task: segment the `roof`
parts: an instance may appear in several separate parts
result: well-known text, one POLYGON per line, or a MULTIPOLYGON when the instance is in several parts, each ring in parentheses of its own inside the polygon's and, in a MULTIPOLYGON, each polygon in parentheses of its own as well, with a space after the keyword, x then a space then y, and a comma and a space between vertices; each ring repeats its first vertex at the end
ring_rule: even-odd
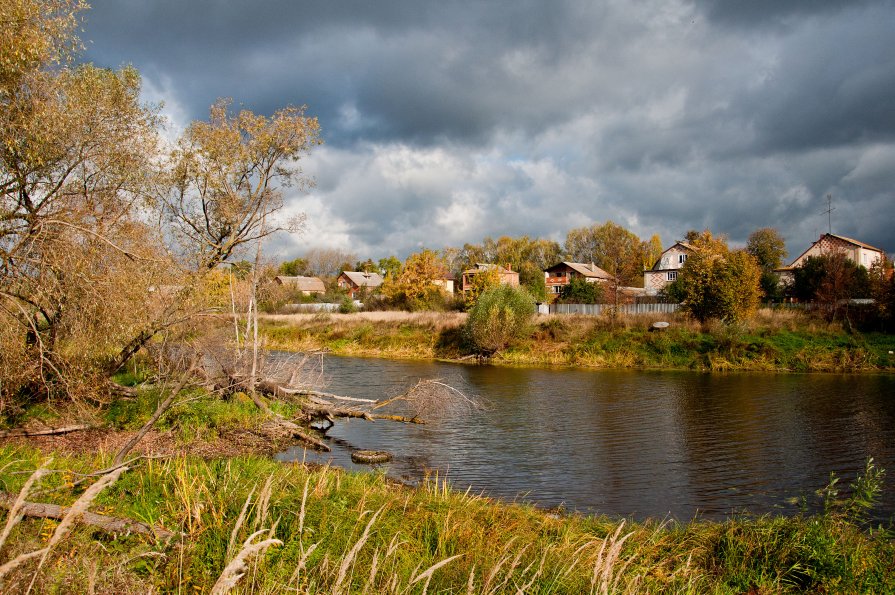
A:
POLYGON ((289 285, 303 291, 314 291, 325 292, 326 290, 323 281, 317 277, 295 276, 278 276, 274 279, 282 285, 289 285))
POLYGON ((689 251, 694 252, 698 249, 691 244, 685 241, 678 241, 666 249, 661 253, 659 257, 653 265, 649 270, 653 270, 658 271, 666 269, 658 269, 656 268, 661 262, 664 255, 676 247, 679 246, 689 251))
POLYGON ((383 281, 382 276, 377 273, 372 273, 353 271, 343 271, 342 275, 346 276, 356 287, 378 287, 382 285, 383 281))
POLYGON ((563 261, 545 270, 545 271, 549 271, 562 265, 564 265, 570 268, 587 278, 592 278, 612 280, 613 276, 604 270, 592 263, 589 264, 563 261))
POLYGON ((863 248, 881 253, 883 253, 883 250, 869 245, 865 243, 843 236, 828 233, 824 233, 804 251, 797 257, 796 257, 788 267, 782 267, 782 270, 791 269, 794 265, 797 262, 807 254, 812 248, 826 237, 834 238, 847 243, 863 248))
POLYGON ((475 268, 462 271, 466 274, 470 273, 474 274, 490 270, 496 270, 500 274, 510 274, 515 273, 510 268, 506 268, 495 264, 489 263, 476 263, 475 268))
POLYGON ((882 253, 883 250, 859 241, 844 236, 833 234, 824 234, 844 241, 860 247, 875 251, 882 253))

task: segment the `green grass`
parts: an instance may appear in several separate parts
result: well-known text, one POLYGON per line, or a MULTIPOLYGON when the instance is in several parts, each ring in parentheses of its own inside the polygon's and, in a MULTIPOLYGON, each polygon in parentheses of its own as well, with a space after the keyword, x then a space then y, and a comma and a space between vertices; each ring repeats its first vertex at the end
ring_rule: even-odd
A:
MULTIPOLYGON (((747 325, 728 327, 720 324, 699 325, 679 316, 669 316, 671 327, 663 332, 649 332, 649 326, 654 319, 646 317, 623 317, 616 321, 598 317, 568 316, 541 317, 514 345, 492 357, 492 362, 519 365, 554 365, 609 368, 778 371, 783 372, 874 372, 895 370, 895 335, 876 333, 848 333, 839 326, 790 316, 780 320, 768 315, 747 325)), ((289 350, 327 349, 336 354, 427 359, 459 359, 474 353, 462 334, 462 323, 457 321, 435 326, 431 320, 420 322, 371 321, 364 319, 341 318, 337 320, 319 320, 294 322, 268 322, 262 327, 271 348, 289 350)))
MULTIPOLYGON (((262 457, 209 460, 179 458, 146 461, 126 473, 94 502, 92 510, 140 520, 184 533, 167 545, 142 536, 111 537, 85 527, 73 532, 51 554, 36 583, 37 593, 86 592, 91 581, 97 592, 208 592, 235 550, 227 550, 233 534, 238 548, 254 531, 264 529, 283 542, 252 561, 236 592, 251 593, 331 593, 339 590, 346 593, 466 593, 470 579, 473 593, 514 593, 523 586, 526 593, 591 593, 605 584, 618 591, 690 593, 885 592, 895 591, 895 545, 885 533, 870 533, 845 515, 832 513, 811 517, 740 518, 724 522, 640 523, 548 512, 526 505, 496 503, 488 499, 453 490, 434 478, 417 490, 396 486, 378 474, 357 474, 278 463, 262 457), (445 561, 430 577, 413 583, 426 569, 445 561), (250 492, 252 497, 243 522, 237 522, 250 492), (303 556, 305 566, 292 578, 303 556)), ((29 500, 69 504, 83 488, 70 489, 72 480, 109 462, 98 456, 56 457, 50 467, 61 471, 45 477, 29 500)), ((0 487, 15 494, 45 456, 28 448, 0 448, 0 487)), ((30 519, 18 524, 0 553, 0 563, 45 543, 55 522, 30 519)), ((29 582, 36 565, 29 562, 6 578, 10 591, 29 582)))

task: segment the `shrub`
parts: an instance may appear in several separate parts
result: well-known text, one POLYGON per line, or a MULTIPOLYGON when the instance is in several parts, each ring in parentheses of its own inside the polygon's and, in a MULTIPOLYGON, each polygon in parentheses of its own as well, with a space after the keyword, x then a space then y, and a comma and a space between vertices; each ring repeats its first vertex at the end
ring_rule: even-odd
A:
POLYGON ((469 339, 479 353, 490 355, 505 348, 522 335, 535 310, 533 299, 524 289, 512 287, 508 285, 501 285, 483 292, 478 298, 467 319, 466 331, 469 339))

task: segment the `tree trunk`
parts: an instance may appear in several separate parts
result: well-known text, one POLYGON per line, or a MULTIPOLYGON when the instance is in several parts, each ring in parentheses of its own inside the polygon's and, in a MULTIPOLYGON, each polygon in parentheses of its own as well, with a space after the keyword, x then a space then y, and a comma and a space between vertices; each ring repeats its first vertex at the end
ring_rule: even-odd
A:
MULTIPOLYGON (((98 528, 108 533, 116 534, 127 533, 137 533, 156 537, 160 539, 168 539, 176 534, 171 531, 130 519, 85 512, 81 517, 81 522, 98 528)), ((55 504, 35 503, 25 502, 19 510, 20 514, 31 517, 60 519, 64 518, 69 509, 55 504)), ((14 494, 0 492, 0 507, 10 509, 17 498, 14 494)))

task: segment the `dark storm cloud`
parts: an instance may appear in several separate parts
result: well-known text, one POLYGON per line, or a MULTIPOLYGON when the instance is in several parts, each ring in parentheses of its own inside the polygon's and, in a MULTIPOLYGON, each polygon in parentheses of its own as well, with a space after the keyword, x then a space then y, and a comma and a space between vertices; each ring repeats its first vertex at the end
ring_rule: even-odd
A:
POLYGON ((742 97, 736 106, 744 114, 752 114, 759 148, 763 150, 779 150, 790 151, 845 144, 890 141, 895 139, 895 47, 893 43, 893 12, 875 8, 852 13, 792 35, 779 58, 779 63, 760 87, 742 97))
POLYGON ((696 0, 696 4, 702 9, 712 21, 728 26, 741 27, 750 27, 758 25, 777 25, 788 24, 813 15, 827 15, 834 14, 843 10, 874 3, 868 0, 707 0, 696 0))
POLYGON ((263 2, 96 0, 87 15, 88 58, 108 67, 131 62, 144 74, 148 96, 166 100, 181 122, 206 117, 209 104, 223 95, 264 114, 288 104, 306 104, 320 119, 326 144, 304 164, 318 182, 311 194, 289 196, 290 209, 309 213, 309 234, 290 240, 293 251, 320 243, 375 256, 481 241, 482 237, 526 234, 563 240, 568 229, 613 218, 646 238, 658 232, 668 243, 689 229, 709 227, 741 243, 755 227, 777 226, 797 253, 823 229, 823 197, 830 192, 838 203, 836 231, 894 250, 889 211, 895 200, 895 42, 891 33, 895 12, 892 1, 725 2, 720 0, 566 1, 506 0, 485 3, 471 0, 350 2, 273 0, 263 2))
POLYGON ((472 1, 436 2, 260 2, 250 6, 233 2, 151 2, 99 0, 88 15, 88 58, 109 66, 131 61, 149 78, 171 77, 181 101, 191 118, 203 117, 216 97, 228 96, 256 111, 270 112, 286 103, 305 104, 320 117, 330 143, 399 139, 425 143, 445 138, 484 142, 497 127, 519 127, 532 132, 580 110, 595 90, 583 60, 580 83, 568 80, 567 66, 587 51, 598 50, 603 59, 610 58, 625 30, 609 27, 603 10, 586 3, 506 0, 486 3, 472 1), (363 116, 363 126, 355 127, 347 114, 354 110, 363 116), (604 38, 606 42, 594 48, 593 38, 604 38), (563 73, 564 79, 557 82, 550 73, 563 73))

